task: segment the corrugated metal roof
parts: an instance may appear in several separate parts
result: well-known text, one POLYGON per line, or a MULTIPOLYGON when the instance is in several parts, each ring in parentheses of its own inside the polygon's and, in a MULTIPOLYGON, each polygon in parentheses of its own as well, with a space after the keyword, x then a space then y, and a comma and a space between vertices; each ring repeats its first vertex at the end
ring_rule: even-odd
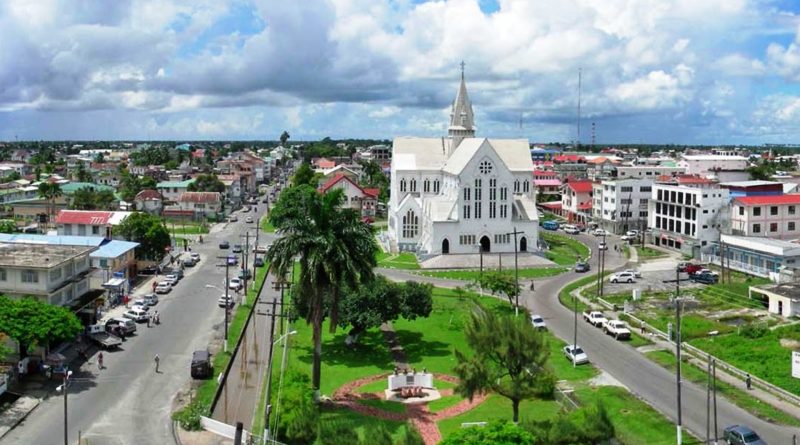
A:
POLYGON ((116 258, 137 247, 141 244, 127 241, 113 240, 101 246, 95 251, 90 254, 90 257, 95 258, 116 258))
POLYGON ((99 246, 106 240, 102 237, 84 236, 54 235, 28 234, 0 234, 0 243, 15 243, 38 244, 64 245, 71 246, 82 246, 95 247, 99 246))

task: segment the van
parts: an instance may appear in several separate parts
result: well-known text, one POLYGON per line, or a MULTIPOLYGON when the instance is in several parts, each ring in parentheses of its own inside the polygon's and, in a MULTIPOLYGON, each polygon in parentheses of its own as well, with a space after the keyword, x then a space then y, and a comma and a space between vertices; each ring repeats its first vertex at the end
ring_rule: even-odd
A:
POLYGON ((193 351, 190 369, 191 378, 198 379, 210 378, 212 374, 211 358, 210 353, 206 350, 193 351))
POLYGON ((564 225, 562 228, 565 233, 570 234, 578 234, 580 231, 577 226, 569 224, 568 225, 564 225))
POLYGON ((559 223, 555 221, 549 220, 551 221, 546 221, 542 223, 542 227, 546 230, 558 230, 559 226, 559 223))

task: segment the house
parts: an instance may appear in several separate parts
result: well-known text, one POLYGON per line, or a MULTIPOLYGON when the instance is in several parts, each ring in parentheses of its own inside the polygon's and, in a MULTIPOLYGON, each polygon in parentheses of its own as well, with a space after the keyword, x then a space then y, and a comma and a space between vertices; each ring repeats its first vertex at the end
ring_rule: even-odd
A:
POLYGON ((56 219, 57 231, 58 235, 99 236, 108 239, 114 239, 113 228, 118 225, 131 214, 131 212, 109 211, 60 210, 56 219))
POLYGON ((749 196, 770 196, 781 195, 785 193, 785 188, 783 182, 756 180, 747 180, 749 181, 728 182, 720 183, 720 186, 729 190, 732 198, 735 198, 749 196))
POLYGON ((151 214, 160 215, 163 209, 163 202, 160 192, 150 189, 148 190, 143 190, 138 193, 134 199, 135 207, 138 210, 151 214))
POLYGON ((137 275, 137 263, 135 257, 135 250, 140 244, 134 242, 119 240, 111 240, 104 243, 90 254, 91 265, 97 271, 93 275, 91 287, 95 289, 100 288, 112 289, 124 294, 132 292, 132 283, 137 275))
POLYGON ((722 234, 719 241, 712 241, 708 252, 701 254, 701 260, 719 265, 724 258, 726 267, 749 274, 772 279, 777 282, 782 269, 786 268, 795 269, 800 267, 800 244, 793 242, 778 239, 749 237, 722 234))
POLYGON ((340 173, 329 180, 319 188, 319 191, 324 194, 328 193, 333 190, 339 189, 343 190, 345 202, 344 207, 350 208, 356 210, 363 216, 374 217, 376 214, 379 189, 371 189, 363 188, 356 183, 352 178, 342 173, 340 173))
POLYGON ((607 179, 593 185, 593 219, 598 225, 612 233, 623 234, 629 230, 642 230, 647 226, 648 212, 648 205, 652 192, 653 178, 633 178, 621 179, 607 179))
POLYGON ((571 223, 586 224, 591 217, 592 209, 592 198, 593 192, 592 181, 586 180, 573 180, 565 183, 562 187, 560 215, 568 219, 571 223))
POLYGON ((388 234, 392 250, 414 251, 427 255, 462 253, 527 251, 536 247, 538 238, 538 215, 534 200, 532 177, 533 164, 530 156, 528 140, 518 139, 491 139, 475 137, 474 114, 463 77, 452 107, 447 137, 431 138, 399 137, 393 141, 391 168, 391 186, 388 219, 388 234), (520 233, 516 241, 509 233, 515 230, 520 233))
POLYGON ((115 192, 115 188, 111 186, 92 183, 82 182, 70 182, 65 184, 61 185, 61 190, 63 194, 69 196, 73 195, 76 191, 84 188, 88 188, 96 192, 102 191, 106 191, 115 192))
POLYGON ((175 210, 180 211, 182 215, 191 213, 195 218, 199 218, 205 216, 217 215, 222 209, 222 205, 221 194, 217 192, 185 192, 177 199, 177 205, 166 208, 164 214, 166 215, 175 210))
POLYGON ((561 190, 563 185, 560 180, 556 178, 550 179, 535 179, 533 180, 536 196, 536 202, 548 202, 558 200, 561 194, 561 190))
POLYGON ((339 175, 343 175, 347 176, 352 180, 356 182, 361 175, 359 167, 357 172, 355 166, 348 166, 341 164, 333 168, 324 170, 320 169, 314 170, 317 172, 321 172, 326 180, 333 178, 339 175))
POLYGON ((159 182, 156 187, 165 202, 176 202, 182 194, 188 191, 189 185, 193 183, 195 179, 190 179, 188 180, 159 182))
POLYGON ((783 195, 740 196, 733 199, 730 218, 731 222, 731 234, 735 235, 781 239, 795 239, 800 238, 800 194, 787 194, 783 195))
POLYGON ((749 295, 751 299, 766 299, 768 304, 768 312, 782 316, 787 318, 800 316, 800 283, 792 282, 778 284, 754 286, 750 286, 749 291, 749 295))
POLYGON ((27 150, 15 150, 11 156, 11 161, 18 163, 28 163, 33 156, 31 152, 27 150))
POLYGON ((224 195, 229 202, 236 204, 241 203, 243 195, 242 192, 243 189, 242 180, 240 176, 236 174, 230 175, 218 175, 218 179, 222 182, 225 187, 224 195))
POLYGON ((652 193, 648 209, 648 227, 653 229, 650 235, 650 242, 656 245, 680 251, 698 258, 702 249, 711 242, 718 240, 721 231, 725 231, 730 223, 730 212, 728 207, 730 202, 729 190, 720 187, 718 183, 699 176, 686 175, 673 177, 661 177, 652 185, 652 193))
POLYGON ((598 156, 586 161, 587 171, 586 171, 588 179, 594 181, 611 178, 616 176, 616 167, 621 164, 620 160, 614 157, 598 156))

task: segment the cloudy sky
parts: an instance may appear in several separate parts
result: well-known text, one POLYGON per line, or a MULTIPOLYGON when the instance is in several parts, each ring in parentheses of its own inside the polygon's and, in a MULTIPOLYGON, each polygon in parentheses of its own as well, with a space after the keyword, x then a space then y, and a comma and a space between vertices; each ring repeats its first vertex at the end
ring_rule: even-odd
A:
POLYGON ((800 0, 781 0, 296 0, 0 0, 0 139, 276 139, 285 128, 295 139, 361 137, 390 138, 400 135, 438 136, 446 132, 449 107, 457 89, 462 59, 480 136, 526 137, 533 141, 573 141, 576 137, 578 69, 582 69, 582 142, 589 142, 594 121, 597 143, 800 143, 800 0))

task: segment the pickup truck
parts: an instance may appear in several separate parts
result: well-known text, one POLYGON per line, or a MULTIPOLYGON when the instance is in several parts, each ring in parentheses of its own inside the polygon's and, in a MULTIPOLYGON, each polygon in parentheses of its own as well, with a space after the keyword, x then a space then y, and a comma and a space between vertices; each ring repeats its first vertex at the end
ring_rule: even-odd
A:
POLYGON ((584 320, 590 323, 596 327, 601 327, 608 321, 605 317, 602 312, 596 311, 589 311, 587 312, 583 312, 583 316, 584 320))
POLYGON ((98 344, 99 347, 103 349, 108 349, 115 348, 122 344, 122 340, 118 337, 107 332, 106 331, 104 325, 93 325, 87 327, 87 336, 93 341, 98 344))
POLYGON ((618 320, 607 320, 603 325, 603 331, 608 335, 612 336, 618 340, 625 339, 629 339, 631 335, 630 331, 622 321, 618 320))

